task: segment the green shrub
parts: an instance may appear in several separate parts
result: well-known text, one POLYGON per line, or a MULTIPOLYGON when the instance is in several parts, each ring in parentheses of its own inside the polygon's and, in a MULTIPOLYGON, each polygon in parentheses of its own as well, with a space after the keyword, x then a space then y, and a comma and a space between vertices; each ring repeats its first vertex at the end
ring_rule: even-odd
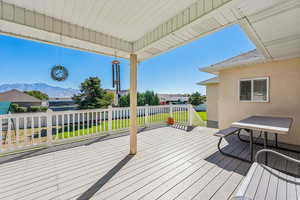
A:
POLYGON ((32 112, 41 112, 41 106, 30 106, 29 111, 32 112))
POLYGON ((48 109, 48 107, 44 106, 30 106, 29 111, 30 112, 46 112, 48 109))
POLYGON ((25 107, 17 107, 16 110, 17 113, 23 113, 27 112, 28 109, 25 107))
POLYGON ((17 104, 11 104, 11 105, 10 109, 12 113, 18 113, 33 112, 46 112, 48 109, 48 107, 44 106, 31 106, 27 108, 28 107, 21 107, 17 104))
POLYGON ((41 106, 40 108, 41 112, 46 112, 48 109, 48 107, 46 106, 41 106))
POLYGON ((11 112, 17 112, 17 110, 19 106, 18 104, 11 104, 10 108, 11 112))

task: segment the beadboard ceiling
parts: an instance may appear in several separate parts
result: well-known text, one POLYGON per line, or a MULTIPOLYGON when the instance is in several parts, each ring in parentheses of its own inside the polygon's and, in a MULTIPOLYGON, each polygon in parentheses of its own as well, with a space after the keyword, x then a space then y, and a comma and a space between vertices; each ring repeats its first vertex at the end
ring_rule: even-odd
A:
POLYGON ((300 0, 189 0, 180 1, 176 0, 56 0, 1 0, 0 5, 0 32, 10 35, 92 52, 128 58, 130 53, 136 53, 140 61, 150 58, 165 52, 233 24, 240 24, 246 33, 266 59, 280 59, 300 56, 300 0))

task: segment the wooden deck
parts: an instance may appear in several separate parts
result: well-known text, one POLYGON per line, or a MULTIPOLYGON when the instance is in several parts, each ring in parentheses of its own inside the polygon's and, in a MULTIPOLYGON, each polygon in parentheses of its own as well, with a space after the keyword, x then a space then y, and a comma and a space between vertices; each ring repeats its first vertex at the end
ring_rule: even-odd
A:
MULTIPOLYGON (((215 129, 203 128, 199 127, 189 132, 167 127, 142 132, 138 137, 138 154, 134 156, 128 156, 129 148, 129 137, 126 136, 54 152, 6 163, 0 165, 0 199, 58 199, 62 200, 71 199, 126 199, 130 200, 139 199, 163 199, 167 200, 174 199, 218 199, 222 200, 230 198, 236 191, 241 181, 248 171, 250 164, 221 155, 217 149, 218 138, 213 136, 215 129)), ((248 145, 239 141, 234 136, 229 139, 230 145, 224 144, 224 150, 245 157, 249 157, 249 150, 248 145)), ((299 159, 299 155, 294 155, 299 159)), ((285 168, 294 168, 290 166, 285 168)))

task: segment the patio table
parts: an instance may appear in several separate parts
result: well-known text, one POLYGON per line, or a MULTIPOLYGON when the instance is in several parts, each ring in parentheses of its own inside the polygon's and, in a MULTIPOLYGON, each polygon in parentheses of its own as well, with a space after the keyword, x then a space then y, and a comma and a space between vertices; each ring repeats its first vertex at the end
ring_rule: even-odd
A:
MULTIPOLYGON (((252 163, 253 161, 253 131, 259 131, 264 134, 264 148, 268 148, 268 134, 274 134, 275 136, 275 147, 278 148, 278 134, 286 135, 289 133, 291 125, 292 125, 293 119, 288 117, 284 117, 264 116, 251 116, 249 117, 241 120, 237 122, 233 122, 231 126, 247 130, 250 134, 250 159, 252 163)), ((267 161, 267 153, 266 155, 266 163, 267 161)))

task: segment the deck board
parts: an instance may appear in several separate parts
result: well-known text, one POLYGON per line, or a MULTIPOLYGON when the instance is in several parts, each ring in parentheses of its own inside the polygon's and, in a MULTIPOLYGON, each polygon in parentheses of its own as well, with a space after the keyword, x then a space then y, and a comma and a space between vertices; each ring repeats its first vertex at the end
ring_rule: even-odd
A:
MULTIPOLYGON (((226 157, 219 153, 217 149, 218 138, 212 135, 218 130, 208 128, 198 127, 189 132, 169 127, 144 131, 138 135, 138 155, 128 158, 129 144, 129 136, 125 136, 78 146, 71 148, 26 158, 0 164, 0 199, 73 199, 89 197, 93 199, 125 199, 129 200, 140 199, 166 199, 212 199, 216 200, 229 199, 235 192, 249 169, 250 164, 231 158, 226 157)), ((286 184, 286 191, 279 191, 285 195, 281 197, 275 193, 269 194, 265 186, 257 188, 251 195, 257 199, 277 197, 291 199, 299 198, 300 192, 299 186, 294 187, 277 179, 272 180, 267 172, 263 171, 255 178, 257 183, 264 185, 272 181, 281 184, 286 184)), ((228 141, 222 144, 224 151, 245 157, 250 157, 248 144, 238 141, 235 136, 231 136, 228 141)), ((270 163, 299 174, 300 168, 290 163, 279 162, 270 155, 270 163)), ((300 158, 299 154, 290 154, 291 156, 300 158)), ((267 188, 277 191, 277 188, 267 188)))

